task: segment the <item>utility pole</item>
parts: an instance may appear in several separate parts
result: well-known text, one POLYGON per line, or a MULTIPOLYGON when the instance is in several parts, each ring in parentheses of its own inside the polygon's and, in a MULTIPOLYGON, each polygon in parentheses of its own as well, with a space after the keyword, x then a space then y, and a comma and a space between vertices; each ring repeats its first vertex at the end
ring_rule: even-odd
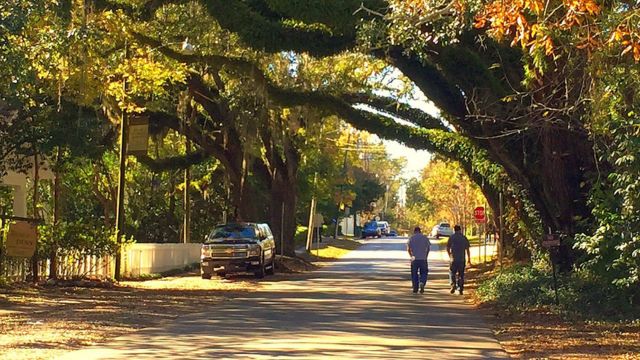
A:
MULTIPOLYGON (((334 232, 334 239, 337 239, 338 231, 339 219, 341 210, 340 209, 340 204, 337 204, 336 220, 334 232)), ((343 176, 345 180, 346 178, 347 173, 346 175, 348 149, 345 149, 343 164, 343 176)), ((349 146, 351 139, 352 132, 350 130, 349 132, 347 142, 347 147, 349 146)), ((343 189, 343 184, 341 184, 340 187, 340 201, 342 201, 343 189)))
MULTIPOLYGON (((119 164, 118 187, 116 211, 116 238, 115 277, 116 281, 121 281, 121 261, 122 251, 121 247, 124 224, 124 196, 126 169, 127 143, 128 117, 125 103, 121 114, 120 135, 120 151, 119 164)), ((126 77, 123 77, 123 102, 126 102, 127 82, 126 77)), ((125 39, 125 52, 124 56, 125 62, 128 58, 128 45, 125 39)))
MULTIPOLYGON (((306 249, 310 252, 312 248, 313 229, 316 206, 316 201, 315 192, 311 200, 309 215, 308 229, 307 234, 306 249)), ((314 190, 317 179, 317 173, 315 173, 314 176, 314 190)))
MULTIPOLYGON (((315 216, 317 204, 316 192, 317 188, 317 177, 318 173, 315 170, 312 191, 312 197, 310 206, 308 228, 307 233, 306 246, 306 250, 310 253, 312 249, 313 241, 315 220, 315 216)), ((319 151, 320 149, 320 142, 323 136, 324 125, 321 125, 316 145, 319 151)), ((281 233, 283 230, 281 228, 281 233)))
POLYGON ((386 222, 387 208, 388 202, 388 198, 389 184, 387 183, 385 184, 386 188, 384 198, 384 205, 383 216, 382 220, 385 220, 386 222))
POLYGON ((280 235, 280 255, 284 257, 284 225, 285 227, 284 221, 285 209, 285 205, 284 198, 281 204, 281 214, 280 235))
MULTIPOLYGON (((483 200, 485 200, 483 205, 485 213, 485 220, 483 224, 483 231, 484 251, 484 263, 486 263, 487 259, 487 229, 488 215, 486 198, 483 200)), ((482 187, 484 191, 485 182, 483 177, 482 186, 482 187)))
MULTIPOLYGON (((33 218, 36 219, 38 218, 38 211, 37 207, 39 195, 39 173, 38 154, 36 149, 34 153, 34 179, 33 202, 33 218)), ((38 282, 39 274, 38 262, 37 247, 37 234, 36 236, 36 250, 32 257, 32 272, 33 278, 32 280, 34 284, 38 282)), ((36 228, 36 235, 37 233, 37 226, 36 228)))
MULTIPOLYGON (((190 166, 187 166, 184 171, 184 180, 183 203, 183 209, 184 213, 183 224, 183 243, 190 243, 190 228, 191 224, 190 209, 190 195, 189 193, 191 185, 191 177, 190 166)), ((186 142, 186 154, 189 155, 191 151, 191 142, 187 137, 186 142)))
POLYGON ((504 250, 503 226, 503 197, 502 190, 499 194, 499 242, 498 246, 499 246, 500 268, 502 269, 504 250))

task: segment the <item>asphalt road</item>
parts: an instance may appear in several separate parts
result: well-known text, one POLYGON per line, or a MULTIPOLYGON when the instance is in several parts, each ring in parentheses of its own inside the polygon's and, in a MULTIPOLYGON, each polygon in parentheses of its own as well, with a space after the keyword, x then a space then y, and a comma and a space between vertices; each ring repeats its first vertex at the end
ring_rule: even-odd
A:
POLYGON ((441 251, 432 251, 429 262, 430 269, 426 292, 421 295, 412 293, 409 277, 409 260, 404 247, 405 238, 371 240, 339 261, 314 272, 287 280, 278 276, 264 279, 255 291, 247 293, 246 297, 226 301, 213 308, 202 309, 202 313, 187 314, 161 327, 144 329, 133 334, 114 339, 106 344, 70 353, 62 359, 267 359, 271 358, 404 359, 504 359, 508 358, 479 314, 458 295, 449 295, 445 254, 441 251))

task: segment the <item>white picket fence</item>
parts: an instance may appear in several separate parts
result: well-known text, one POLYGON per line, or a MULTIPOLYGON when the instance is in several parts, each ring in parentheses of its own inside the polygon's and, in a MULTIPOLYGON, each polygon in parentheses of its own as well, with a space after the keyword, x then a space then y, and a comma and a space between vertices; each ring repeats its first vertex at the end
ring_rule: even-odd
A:
MULTIPOLYGON (((123 249, 122 256, 122 275, 126 277, 136 277, 146 274, 159 273, 170 270, 183 268, 199 261, 201 244, 132 244, 123 249)), ((57 272, 59 278, 67 279, 75 277, 86 277, 103 279, 108 277, 113 279, 115 272, 115 259, 112 255, 101 257, 77 253, 57 257, 57 272)), ((3 257, 0 261, 0 275, 10 281, 25 281, 30 272, 30 259, 21 258, 3 257)), ((50 259, 39 261, 39 274, 41 278, 49 277, 50 259)))

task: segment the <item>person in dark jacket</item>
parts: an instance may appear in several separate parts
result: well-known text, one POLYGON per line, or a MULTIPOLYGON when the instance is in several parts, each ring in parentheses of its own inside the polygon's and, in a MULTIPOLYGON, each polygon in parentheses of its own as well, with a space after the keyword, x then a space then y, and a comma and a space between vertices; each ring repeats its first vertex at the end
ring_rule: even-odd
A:
POLYGON ((463 295, 464 285, 465 259, 465 253, 466 253, 468 264, 471 265, 470 248, 470 244, 468 238, 462 234, 460 225, 455 225, 454 227, 455 233, 448 239, 446 248, 450 259, 450 280, 451 288, 450 293, 453 294, 457 289, 460 295, 463 295))

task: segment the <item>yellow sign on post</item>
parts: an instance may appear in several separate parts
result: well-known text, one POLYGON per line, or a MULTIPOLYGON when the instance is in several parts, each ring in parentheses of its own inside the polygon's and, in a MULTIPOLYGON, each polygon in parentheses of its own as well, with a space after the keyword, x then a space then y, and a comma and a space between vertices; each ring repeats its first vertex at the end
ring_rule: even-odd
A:
POLYGON ((32 257, 36 249, 37 235, 36 227, 34 224, 24 221, 18 221, 11 224, 8 232, 6 244, 6 252, 8 256, 21 257, 32 257))
POLYGON ((148 147, 149 127, 149 119, 146 117, 138 116, 136 117, 131 117, 129 124, 128 134, 127 153, 129 154, 146 155, 148 147))

